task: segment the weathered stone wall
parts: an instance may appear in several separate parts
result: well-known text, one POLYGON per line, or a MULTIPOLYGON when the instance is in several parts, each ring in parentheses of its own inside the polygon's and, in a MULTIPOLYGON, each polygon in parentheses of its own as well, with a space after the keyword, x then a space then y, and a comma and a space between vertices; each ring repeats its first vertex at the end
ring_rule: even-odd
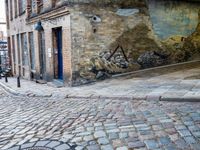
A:
POLYGON ((157 36, 158 36, 162 43, 164 48, 167 52, 169 54, 168 61, 171 65, 173 63, 177 63, 199 59, 200 57, 200 52, 199 48, 200 48, 198 43, 200 43, 199 37, 198 22, 198 11, 200 11, 200 3, 193 2, 177 1, 165 1, 161 0, 157 1, 152 0, 149 4, 150 12, 151 17, 154 28, 154 30, 157 36))
POLYGON ((189 36, 195 30, 196 26, 198 23, 198 11, 200 8, 200 3, 182 1, 168 0, 169 1, 163 0, 150 0, 148 3, 149 7, 149 11, 154 30, 156 35, 161 39, 166 39, 172 36, 178 35, 181 36, 189 36))
POLYGON ((115 4, 110 1, 97 3, 97 1, 89 3, 85 6, 86 1, 77 5, 73 3, 75 7, 71 10, 72 44, 72 64, 74 80, 79 83, 89 81, 86 79, 103 79, 110 76, 112 74, 120 73, 169 64, 191 60, 193 59, 192 55, 196 55, 196 52, 191 52, 195 49, 190 50, 183 48, 184 43, 186 43, 183 36, 188 36, 194 31, 198 22, 198 16, 197 14, 200 4, 176 1, 165 1, 161 0, 159 1, 133 1, 116 1, 115 4), (169 37, 171 38, 163 42, 162 39, 169 37), (176 42, 173 42, 174 38, 169 36, 174 36, 176 42), (108 5, 106 8, 104 4, 108 5), (119 49, 115 49, 119 46, 119 49))
POLYGON ((127 7, 122 7, 118 5, 111 7, 96 7, 93 5, 77 5, 70 10, 71 14, 72 47, 73 67, 73 73, 74 79, 80 78, 89 79, 93 78, 98 78, 98 74, 100 70, 106 73, 111 74, 137 70, 141 67, 137 62, 138 57, 146 51, 160 51, 161 49, 158 42, 156 42, 152 29, 152 25, 148 14, 148 10, 147 5, 139 6, 134 3, 134 5, 127 7), (109 60, 109 58, 118 46, 119 45, 123 50, 119 48, 109 60))
POLYGON ((195 30, 191 35, 186 38, 183 45, 183 49, 186 51, 190 52, 189 54, 191 55, 191 59, 199 59, 200 57, 200 11, 199 9, 198 16, 198 24, 195 30))

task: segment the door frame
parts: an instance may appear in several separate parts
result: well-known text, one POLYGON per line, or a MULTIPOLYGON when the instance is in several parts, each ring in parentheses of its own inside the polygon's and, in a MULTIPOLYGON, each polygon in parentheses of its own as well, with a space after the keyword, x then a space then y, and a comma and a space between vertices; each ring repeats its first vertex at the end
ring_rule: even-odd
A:
POLYGON ((62 27, 56 27, 58 28, 54 28, 52 29, 52 33, 53 49, 53 71, 54 79, 60 80, 62 81, 64 80, 63 73, 63 46, 62 37, 63 39, 62 35, 63 35, 62 31, 62 27))

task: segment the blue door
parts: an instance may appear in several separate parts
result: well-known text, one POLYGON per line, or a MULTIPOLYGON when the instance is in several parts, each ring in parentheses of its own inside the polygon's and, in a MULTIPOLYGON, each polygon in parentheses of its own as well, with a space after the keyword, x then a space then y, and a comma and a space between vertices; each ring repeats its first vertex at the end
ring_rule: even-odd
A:
POLYGON ((57 53, 58 59, 58 79, 63 80, 63 63, 62 48, 62 28, 58 28, 57 31, 57 41, 58 55, 57 53))

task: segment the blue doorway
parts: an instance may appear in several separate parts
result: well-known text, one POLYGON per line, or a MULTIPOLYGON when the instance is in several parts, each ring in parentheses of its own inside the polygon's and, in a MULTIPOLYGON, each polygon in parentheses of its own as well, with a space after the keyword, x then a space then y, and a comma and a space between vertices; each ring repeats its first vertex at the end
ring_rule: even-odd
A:
POLYGON ((62 28, 55 28, 57 29, 53 29, 54 35, 54 75, 55 79, 63 80, 63 62, 62 47, 62 28))

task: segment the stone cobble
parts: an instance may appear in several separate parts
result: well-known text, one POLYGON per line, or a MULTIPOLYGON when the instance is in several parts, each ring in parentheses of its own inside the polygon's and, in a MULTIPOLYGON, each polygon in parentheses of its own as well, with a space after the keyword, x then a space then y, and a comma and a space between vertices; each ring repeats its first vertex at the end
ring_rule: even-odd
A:
POLYGON ((89 150, 130 150, 135 149, 139 150, 156 149, 180 149, 184 150, 188 149, 198 149, 200 146, 200 104, 196 103, 182 102, 184 103, 170 102, 149 101, 141 100, 103 99, 94 99, 46 98, 12 96, 7 94, 0 90, 1 95, 0 100, 0 150, 18 150, 33 146, 40 147, 45 147, 50 149, 63 150, 71 149, 80 150, 84 149, 89 150))

